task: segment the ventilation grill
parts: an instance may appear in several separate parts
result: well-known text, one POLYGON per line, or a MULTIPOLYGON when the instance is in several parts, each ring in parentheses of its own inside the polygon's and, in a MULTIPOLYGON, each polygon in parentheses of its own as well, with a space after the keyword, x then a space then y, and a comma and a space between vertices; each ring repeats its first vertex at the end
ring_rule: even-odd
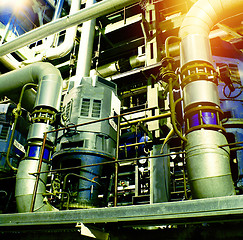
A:
POLYGON ((101 108, 101 100, 94 100, 93 102, 92 117, 96 118, 100 118, 101 108))
POLYGON ((66 121, 70 121, 71 110, 72 106, 72 101, 69 101, 66 106, 65 113, 66 121))
POLYGON ((229 67, 231 75, 231 79, 232 81, 240 84, 241 82, 239 70, 237 65, 235 64, 229 64, 229 67))
POLYGON ((8 134, 9 126, 3 125, 1 131, 0 136, 0 140, 7 140, 8 134))
POLYGON ((83 116, 87 116, 88 118, 89 114, 90 102, 90 99, 84 98, 82 100, 81 111, 80 115, 83 116))

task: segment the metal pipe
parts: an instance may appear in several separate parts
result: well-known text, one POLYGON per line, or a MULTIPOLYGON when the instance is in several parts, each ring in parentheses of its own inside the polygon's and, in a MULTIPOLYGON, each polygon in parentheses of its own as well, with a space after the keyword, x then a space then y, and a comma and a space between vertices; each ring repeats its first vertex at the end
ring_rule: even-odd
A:
POLYGON ((20 96, 19 101, 16 108, 13 110, 14 118, 14 122, 12 126, 12 130, 9 142, 9 144, 6 155, 6 161, 8 165, 12 170, 17 171, 18 169, 12 166, 9 159, 11 149, 13 141, 15 131, 19 115, 20 117, 21 115, 21 104, 25 90, 27 89, 25 88, 32 86, 30 87, 36 86, 36 84, 28 83, 27 84, 23 86, 20 96))
MULTIPOLYGON (((88 21, 83 23, 80 44, 79 48, 78 59, 76 69, 76 80, 74 84, 75 87, 80 85, 80 81, 82 77, 89 77, 90 73, 91 65, 92 54, 93 50, 93 46, 95 30, 96 19, 92 19, 88 21)), ((90 7, 97 2, 95 1, 97 0, 87 0, 86 3, 86 8, 90 7)))
MULTIPOLYGON (((219 100, 216 84, 215 86, 213 64, 211 50, 209 39, 209 33, 213 25, 226 18, 242 11, 243 1, 233 0, 198 0, 192 7, 187 14, 183 21, 179 31, 179 36, 181 39, 180 59, 181 65, 184 101, 185 113, 189 110, 196 115, 197 106, 201 105, 208 106, 214 106, 219 109, 219 100), (200 81, 193 76, 200 75, 200 81), (189 77, 193 80, 188 81, 189 77)), ((200 126, 196 123, 197 130, 193 130, 187 134, 187 142, 185 147, 186 151, 186 158, 189 181, 193 198, 202 198, 224 196, 235 194, 229 163, 229 147, 218 148, 218 145, 223 145, 227 144, 226 139, 222 132, 216 130, 204 128, 203 124, 200 130, 200 126)))
MULTIPOLYGON (((43 106, 48 107, 59 110, 60 106, 61 95, 62 87, 62 78, 60 72, 52 64, 48 63, 36 63, 17 70, 12 71, 7 73, 0 76, 0 97, 8 96, 11 100, 12 95, 17 95, 20 93, 23 86, 28 83, 32 83, 39 84, 38 93, 37 91, 36 99, 31 99, 36 102, 33 103, 34 107, 39 106, 43 106)), ((30 103, 25 103, 23 98, 23 107, 25 107, 25 104, 29 105, 30 103)))
POLYGON ((145 122, 157 120, 163 118, 167 118, 171 116, 171 114, 169 111, 168 113, 164 113, 156 116, 148 117, 136 120, 130 121, 127 123, 128 122, 122 123, 121 122, 121 127, 123 127, 133 124, 141 122, 145 122))
MULTIPOLYGON (((117 206, 118 198, 118 179, 119 163, 117 162, 115 164, 115 171, 114 188, 114 206, 117 206)), ((121 118, 119 115, 118 118, 117 129, 116 144, 117 142, 116 147, 116 152, 115 161, 119 160, 118 159, 119 155, 119 148, 120 132, 120 122, 121 118)))
POLYGON ((169 101, 171 112, 171 123, 175 132, 180 139, 185 142, 188 140, 182 135, 182 134, 177 127, 176 122, 176 116, 175 105, 173 95, 173 79, 171 78, 169 78, 169 101))
POLYGON ((35 203, 37 192, 40 176, 40 174, 39 174, 41 170, 43 159, 44 152, 45 146, 47 135, 48 134, 44 133, 44 137, 42 145, 40 157, 38 163, 37 174, 34 187, 31 203, 30 208, 30 212, 33 212, 34 210, 35 203))
MULTIPOLYGON (((120 61, 118 60, 101 66, 96 69, 92 69, 91 71, 91 75, 99 75, 102 77, 107 77, 116 74, 120 73, 120 65, 119 67, 120 61)), ((145 55, 139 56, 136 55, 134 56, 129 57, 128 61, 132 69, 139 67, 144 66, 146 58, 146 56, 145 55)))
MULTIPOLYGON (((25 65, 37 62, 43 61, 43 59, 46 59, 51 60, 66 56, 72 49, 73 47, 76 36, 77 29, 77 25, 67 29, 65 34, 65 38, 62 44, 54 48, 46 46, 45 47, 44 51, 40 54, 38 54, 33 58, 22 62, 22 64, 26 64, 25 65)), ((80 0, 72 0, 72 2, 69 14, 73 14, 77 12, 80 8, 80 0)))
POLYGON ((209 40, 209 34, 212 27, 220 21, 228 17, 241 13, 243 5, 243 1, 235 0, 198 0, 192 7, 188 12, 186 16, 183 21, 179 31, 179 37, 182 39, 181 44, 181 64, 182 66, 187 63, 192 61, 199 60, 206 61, 212 63, 212 57, 210 45, 209 40))
MULTIPOLYGON (((60 73, 54 66, 49 63, 40 63, 36 64, 33 64, 23 68, 5 74, 0 76, 0 96, 6 96, 19 92, 26 83, 34 83, 38 84, 38 88, 34 104, 34 110, 42 109, 50 109, 50 112, 55 112, 59 111, 62 91, 62 78, 60 73)), ((30 205, 32 201, 33 191, 36 180, 35 176, 28 174, 37 170, 38 166, 38 161, 32 159, 27 156, 19 164, 16 180, 16 188, 15 193, 18 212, 26 212, 30 210, 30 205)), ((39 141, 43 140, 43 133, 52 130, 52 126, 45 122, 37 122, 39 121, 33 123, 30 127, 28 135, 28 142, 35 143, 35 141, 39 141)), ((36 193, 35 206, 39 211, 53 210, 52 206, 44 201, 42 195, 46 190, 45 185, 47 178, 47 174, 43 174, 38 184, 36 193)), ((49 166, 47 163, 43 163, 40 170, 45 171, 49 170, 49 166)), ((54 136, 52 135, 47 137, 47 141, 52 142, 54 141, 54 136)))
POLYGON ((126 6, 130 5, 139 1, 139 0, 106 0, 99 2, 88 8, 80 10, 76 13, 72 14, 49 23, 28 32, 20 36, 14 40, 8 42, 0 46, 0 56, 3 56, 7 54, 15 51, 20 48, 42 39, 48 36, 56 33, 66 29, 94 18, 98 18, 99 17, 118 10, 126 6))

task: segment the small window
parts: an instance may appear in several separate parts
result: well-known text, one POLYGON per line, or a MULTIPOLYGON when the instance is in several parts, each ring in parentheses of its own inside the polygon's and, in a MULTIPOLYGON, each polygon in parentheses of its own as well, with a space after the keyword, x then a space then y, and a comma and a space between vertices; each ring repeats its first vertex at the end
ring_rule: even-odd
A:
POLYGON ((90 102, 90 99, 84 98, 83 97, 81 107, 81 111, 80 115, 83 116, 87 116, 88 118, 89 114, 90 102))

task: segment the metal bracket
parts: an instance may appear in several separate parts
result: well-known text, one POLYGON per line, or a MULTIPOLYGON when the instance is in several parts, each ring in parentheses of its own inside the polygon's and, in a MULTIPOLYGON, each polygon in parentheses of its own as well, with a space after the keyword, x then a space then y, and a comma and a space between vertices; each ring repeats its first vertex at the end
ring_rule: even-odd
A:
POLYGON ((82 222, 78 222, 75 227, 80 228, 78 231, 79 231, 81 235, 96 239, 103 240, 109 240, 109 233, 106 233, 102 231, 95 229, 85 226, 82 222))

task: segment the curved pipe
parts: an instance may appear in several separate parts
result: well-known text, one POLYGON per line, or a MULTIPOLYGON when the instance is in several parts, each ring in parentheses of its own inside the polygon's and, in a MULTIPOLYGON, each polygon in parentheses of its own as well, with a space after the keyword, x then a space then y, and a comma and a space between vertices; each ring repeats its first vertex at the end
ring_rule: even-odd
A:
MULTIPOLYGON (((52 64, 48 63, 36 63, 31 65, 30 65, 20 69, 9 72, 0 76, 0 97, 6 96, 10 98, 10 100, 12 95, 19 94, 24 85, 28 83, 34 83, 39 85, 36 97, 34 104, 33 103, 34 108, 37 106, 42 106, 49 107, 54 110, 58 111, 60 107, 61 94, 62 88, 61 83, 62 85, 62 78, 60 72, 52 64)), ((23 100, 23 108, 25 105, 24 98, 23 100)))
MULTIPOLYGON (((60 108, 62 89, 62 78, 60 73, 54 66, 49 63, 39 63, 37 64, 33 64, 23 68, 8 73, 0 76, 0 96, 8 96, 14 93, 18 93, 22 88, 22 87, 28 83, 34 83, 38 84, 37 92, 34 104, 34 109, 39 108, 50 109, 58 112, 60 108)), ((36 177, 29 174, 35 172, 38 166, 38 162, 35 158, 34 160, 26 156, 25 159, 20 162, 16 179, 16 188, 15 193, 18 212, 28 212, 30 208, 36 177)), ((47 174, 41 174, 36 196, 35 207, 36 211, 49 211, 54 209, 42 196, 46 189, 45 185, 47 180, 47 174)), ((52 130, 52 126, 44 122, 39 124, 38 122, 31 125, 28 135, 28 142, 35 144, 35 141, 41 141, 45 131, 52 130)), ((41 171, 48 171, 50 166, 46 163, 42 163, 41 171)), ((47 140, 53 141, 51 137, 47 140)))
MULTIPOLYGON (((243 1, 233 0, 198 0, 192 7, 187 14, 181 26, 179 33, 181 40, 181 52, 180 56, 181 60, 181 69, 184 70, 185 76, 182 75, 182 84, 185 78, 190 77, 190 70, 196 69, 200 71, 203 77, 200 81, 196 80, 190 82, 184 81, 183 93, 185 112, 189 110, 196 116, 196 106, 212 106, 219 107, 219 98, 216 83, 213 81, 214 77, 213 68, 209 66, 213 65, 209 36, 210 31, 213 26, 220 21, 228 17, 241 12, 243 5, 243 1), (185 99, 190 99, 186 103, 185 99), (205 66, 204 70, 201 66, 205 66)), ((219 144, 227 141, 223 133, 212 129, 201 129, 196 124, 197 130, 193 129, 194 125, 192 123, 192 129, 186 136, 188 140, 185 147, 186 151, 186 158, 189 181, 193 198, 203 198, 225 196, 235 194, 234 186, 231 175, 229 160, 229 148, 222 149, 218 148, 219 144)))
POLYGON ((199 0, 191 7, 183 21, 179 31, 179 36, 181 39, 181 64, 182 66, 187 63, 192 61, 199 60, 206 61, 212 64, 212 57, 209 39, 209 35, 211 28, 215 25, 220 21, 228 17, 238 14, 242 12, 243 5, 243 1, 235 0, 199 0))
MULTIPOLYGON (((65 38, 63 43, 58 46, 54 48, 48 47, 40 54, 36 55, 34 58, 21 62, 26 65, 29 64, 36 62, 40 62, 44 60, 42 59, 47 59, 51 60, 66 56, 72 49, 73 47, 76 36, 77 29, 77 25, 72 27, 71 27, 66 30, 65 38)), ((80 0, 73 0, 71 6, 69 14, 73 14, 77 12, 80 8, 80 0)))

